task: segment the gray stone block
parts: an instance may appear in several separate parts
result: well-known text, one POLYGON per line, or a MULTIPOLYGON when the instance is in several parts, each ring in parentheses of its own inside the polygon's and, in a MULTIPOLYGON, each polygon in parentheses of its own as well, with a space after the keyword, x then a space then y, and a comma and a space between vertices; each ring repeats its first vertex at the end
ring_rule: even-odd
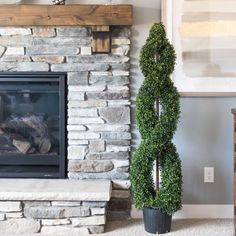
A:
POLYGON ((108 102, 108 106, 110 107, 114 106, 112 107, 123 106, 130 106, 131 104, 130 100, 125 100, 119 99, 121 100, 109 100, 108 102))
POLYGON ((122 167, 129 167, 130 163, 128 159, 124 160, 112 160, 115 167, 115 168, 122 167))
POLYGON ((88 152, 88 147, 86 146, 69 146, 68 149, 68 159, 79 159, 83 160, 85 157, 85 156, 88 152))
POLYGON ((86 71, 84 72, 69 72, 68 75, 68 85, 88 85, 88 72, 86 71))
POLYGON ((110 100, 125 99, 130 97, 130 94, 128 90, 123 90, 125 91, 112 92, 108 91, 104 92, 100 93, 102 92, 87 92, 86 94, 88 99, 97 99, 110 100))
POLYGON ((0 65, 0 71, 25 71, 23 72, 30 71, 30 72, 37 71, 49 71, 49 65, 47 63, 43 62, 1 62, 0 65))
POLYGON ((74 117, 98 117, 98 112, 96 108, 89 108, 85 109, 81 108, 71 108, 70 110, 69 108, 68 114, 69 116, 74 117))
POLYGON ((0 221, 4 221, 6 219, 5 214, 1 213, 0 214, 0 221))
POLYGON ((23 204, 24 208, 35 207, 47 207, 51 206, 51 202, 49 201, 23 201, 23 204))
POLYGON ((68 89, 70 91, 79 92, 88 91, 88 92, 92 91, 101 92, 105 90, 106 88, 106 86, 104 85, 93 85, 87 86, 89 85, 85 86, 87 85, 81 85, 77 86, 69 86, 68 89))
POLYGON ((90 216, 90 211, 89 207, 84 207, 85 206, 81 207, 69 207, 65 208, 65 212, 64 214, 66 218, 77 217, 86 217, 90 216))
POLYGON ((92 76, 112 76, 112 72, 110 71, 91 71, 90 74, 92 76))
POLYGON ((81 202, 79 201, 52 201, 51 204, 53 206, 68 207, 73 207, 77 206, 75 207, 81 206, 81 202))
POLYGON ((105 207, 100 208, 102 207, 94 207, 96 208, 91 208, 91 215, 105 215, 106 210, 105 207))
POLYGON ((91 45, 92 39, 92 37, 57 37, 53 38, 34 38, 33 43, 33 45, 44 45, 59 46, 73 46, 71 45, 78 47, 84 46, 88 46, 91 45))
POLYGON ((95 118, 91 117, 93 118, 89 117, 91 118, 69 118, 68 120, 68 124, 76 125, 79 124, 77 125, 88 124, 103 124, 104 122, 104 120, 98 117, 95 118))
POLYGON ((69 141, 68 139, 68 144, 71 145, 85 145, 89 144, 89 141, 87 140, 76 140, 70 139, 69 141))
POLYGON ((69 131, 68 138, 71 139, 79 139, 83 140, 90 139, 98 139, 100 138, 100 134, 99 133, 83 132, 75 132, 77 131, 73 132, 71 131, 70 133, 69 131))
POLYGON ((121 64, 129 61, 129 57, 125 57, 117 55, 107 54, 96 54, 92 55, 87 55, 69 56, 67 58, 69 63, 97 63, 95 62, 112 63, 121 64))
POLYGON ((60 72, 70 72, 87 71, 105 71, 109 69, 109 65, 108 64, 90 63, 91 64, 87 63, 83 64, 84 63, 68 63, 66 64, 54 64, 51 66, 51 70, 53 71, 60 72))
POLYGON ((131 134, 126 132, 107 132, 105 133, 101 133, 101 139, 107 139, 120 140, 118 139, 123 140, 131 140, 131 134))
POLYGON ((82 101, 85 100, 85 93, 83 92, 79 92, 71 91, 69 90, 68 96, 68 100, 78 100, 82 101))
POLYGON ((131 147, 129 146, 122 146, 110 145, 106 145, 106 151, 109 152, 129 152, 131 151, 131 147))
POLYGON ((86 131, 86 127, 83 125, 67 125, 67 131, 86 131))
POLYGON ((7 47, 5 54, 6 55, 24 55, 25 54, 25 50, 24 47, 7 47))
POLYGON ((106 145, 110 145, 123 146, 130 146, 131 145, 131 141, 129 140, 106 140, 106 145))
MULTIPOLYGON (((89 124, 91 125, 86 125, 87 127, 90 131, 103 132, 121 132, 130 131, 130 126, 128 125, 118 125, 102 124, 96 125, 98 124, 89 124)), ((116 141, 118 141, 117 139, 116 141)))
POLYGON ((21 63, 17 63, 17 71, 49 71, 49 67, 48 63, 42 62, 23 62, 21 63))
POLYGON ((30 219, 26 219, 22 218, 23 219, 11 219, 4 221, 0 221, 0 234, 3 235, 7 235, 12 234, 14 235, 19 234, 23 234, 38 233, 40 230, 40 222, 35 220, 30 219))
POLYGON ((14 36, 1 36, 0 39, 0 45, 5 46, 5 47, 8 46, 28 46, 32 45, 33 39, 31 35, 22 36, 20 35, 16 35, 14 36))
POLYGON ((87 202, 85 201, 81 204, 84 206, 86 206, 90 208, 95 208, 106 207, 107 206, 107 202, 101 202, 103 201, 97 202, 99 201, 87 202))
POLYGON ((128 86, 124 86, 112 85, 107 85, 107 89, 110 91, 116 91, 114 92, 125 91, 129 91, 129 87, 128 86))
POLYGON ((92 152, 96 152, 94 153, 98 152, 102 152, 105 151, 105 142, 102 140, 91 140, 89 143, 89 151, 92 152))
POLYGON ((122 70, 116 69, 118 70, 113 70, 112 73, 113 76, 129 76, 130 74, 130 72, 126 70, 122 70))
POLYGON ((21 212, 11 212, 9 213, 5 213, 5 215, 7 219, 16 218, 23 218, 23 213, 21 212))
POLYGON ((30 28, 16 27, 1 27, 0 30, 0 34, 1 36, 8 35, 10 36, 15 35, 31 35, 32 33, 30 28))
POLYGON ((86 160, 97 160, 101 159, 101 158, 100 154, 96 153, 89 153, 88 155, 87 153, 86 160))
POLYGON ((112 153, 101 153, 101 159, 108 160, 114 159, 121 160, 127 160, 131 157, 130 156, 129 152, 119 152, 115 153, 116 152, 112 153))
POLYGON ((71 179, 107 179, 114 180, 112 179, 127 180, 129 177, 129 173, 119 173, 115 171, 109 171, 111 172, 95 173, 86 173, 74 172, 70 172, 68 173, 68 177, 71 179))
POLYGON ((18 212, 22 210, 22 205, 20 201, 0 201, 0 212, 18 212))
POLYGON ((129 84, 129 78, 124 76, 125 77, 119 76, 95 76, 91 75, 89 78, 89 82, 90 84, 101 85, 125 85, 129 84))
MULTIPOLYGON (((130 108, 128 107, 109 107, 105 108, 101 108, 99 111, 101 117, 105 119, 107 123, 112 124, 129 124, 131 123, 130 116, 130 108)), ((123 139, 122 137, 121 139, 123 139)), ((129 139, 128 137, 127 139, 129 139)))
POLYGON ((57 36, 61 36, 70 37, 70 36, 77 37, 84 37, 90 35, 91 33, 89 29, 85 27, 70 27, 66 26, 68 27, 59 27, 55 30, 57 30, 57 36))
POLYGON ((41 220, 42 227, 43 226, 51 226, 66 225, 71 224, 71 221, 68 219, 47 219, 45 220, 41 220))
POLYGON ((68 166, 68 171, 75 172, 93 173, 107 172, 112 170, 114 167, 113 163, 110 161, 95 161, 86 160, 82 161, 69 161, 68 166))
POLYGON ((0 57, 0 61, 5 62, 31 62, 31 60, 29 56, 23 55, 16 55, 18 56, 14 55, 4 55, 1 59, 0 57))
POLYGON ((54 64, 57 63, 59 64, 64 62, 65 61, 65 57, 64 56, 60 56, 54 55, 53 56, 49 55, 35 55, 37 56, 32 56, 32 60, 38 62, 46 62, 51 64, 54 63, 54 64))
POLYGON ((24 215, 29 218, 38 219, 56 219, 65 218, 64 213, 65 213, 65 209, 64 208, 56 207, 29 207, 24 209, 24 215))
POLYGON ((113 46, 111 50, 112 54, 117 55, 123 56, 127 56, 129 54, 130 50, 130 46, 128 45, 121 45, 119 46, 113 46))
POLYGON ((71 108, 84 108, 97 107, 95 108, 101 107, 105 107, 107 106, 107 102, 102 100, 90 100, 88 101, 69 101, 68 105, 70 109, 71 108))
POLYGON ((116 168, 116 171, 121 173, 125 172, 129 172, 130 168, 128 166, 126 167, 120 167, 116 168))
POLYGON ((64 55, 62 56, 69 55, 78 54, 79 52, 79 51, 78 47, 72 46, 65 46, 65 45, 60 47, 48 45, 39 45, 41 46, 34 45, 36 46, 31 46, 26 48, 26 54, 29 55, 64 55))
POLYGON ((117 64, 111 63, 113 64, 110 63, 111 68, 114 70, 129 70, 131 66, 129 63, 117 64))
POLYGON ((80 50, 80 54, 83 55, 92 55, 92 49, 91 45, 89 46, 81 46, 80 50))

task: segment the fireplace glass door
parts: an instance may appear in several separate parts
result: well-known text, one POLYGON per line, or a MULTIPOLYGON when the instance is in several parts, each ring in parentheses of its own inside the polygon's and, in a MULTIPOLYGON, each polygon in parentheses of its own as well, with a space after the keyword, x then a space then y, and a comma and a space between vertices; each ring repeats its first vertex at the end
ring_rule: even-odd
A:
POLYGON ((61 178, 65 177, 65 74, 45 73, 27 74, 23 73, 2 73, 0 76, 0 177, 45 178, 61 178))

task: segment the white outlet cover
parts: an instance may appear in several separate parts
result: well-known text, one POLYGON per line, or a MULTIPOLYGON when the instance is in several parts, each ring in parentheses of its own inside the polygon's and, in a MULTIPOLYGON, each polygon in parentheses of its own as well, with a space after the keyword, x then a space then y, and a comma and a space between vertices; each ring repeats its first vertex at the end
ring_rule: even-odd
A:
POLYGON ((214 183, 214 167, 204 167, 204 183, 214 183))

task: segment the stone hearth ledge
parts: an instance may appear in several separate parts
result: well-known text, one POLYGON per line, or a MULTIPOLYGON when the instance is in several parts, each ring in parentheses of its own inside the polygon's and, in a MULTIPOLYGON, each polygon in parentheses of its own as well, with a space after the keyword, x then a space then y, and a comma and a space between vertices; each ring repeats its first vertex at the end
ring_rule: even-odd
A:
POLYGON ((0 179, 0 201, 59 201, 109 201, 111 197, 112 186, 111 181, 107 180, 88 180, 50 179, 0 179))

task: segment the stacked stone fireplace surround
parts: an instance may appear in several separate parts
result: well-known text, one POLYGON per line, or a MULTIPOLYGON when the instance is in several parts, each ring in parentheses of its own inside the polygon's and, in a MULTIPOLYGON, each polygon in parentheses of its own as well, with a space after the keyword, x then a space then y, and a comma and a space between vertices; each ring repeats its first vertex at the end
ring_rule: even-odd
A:
POLYGON ((129 171, 130 145, 131 134, 130 129, 130 103, 129 76, 130 60, 129 56, 131 31, 129 27, 120 27, 111 28, 111 53, 91 54, 92 33, 89 27, 16 27, 10 28, 0 27, 0 71, 39 72, 67 72, 68 104, 67 110, 68 114, 68 156, 67 179, 103 179, 112 180, 112 196, 109 202, 98 202, 48 201, 44 200, 40 201, 0 201, 0 229, 12 227, 12 233, 38 233, 50 232, 54 233, 58 230, 73 232, 80 228, 84 228, 91 233, 103 233, 106 220, 128 219, 130 210, 130 190, 129 171), (13 231, 15 226, 17 232, 13 231))

